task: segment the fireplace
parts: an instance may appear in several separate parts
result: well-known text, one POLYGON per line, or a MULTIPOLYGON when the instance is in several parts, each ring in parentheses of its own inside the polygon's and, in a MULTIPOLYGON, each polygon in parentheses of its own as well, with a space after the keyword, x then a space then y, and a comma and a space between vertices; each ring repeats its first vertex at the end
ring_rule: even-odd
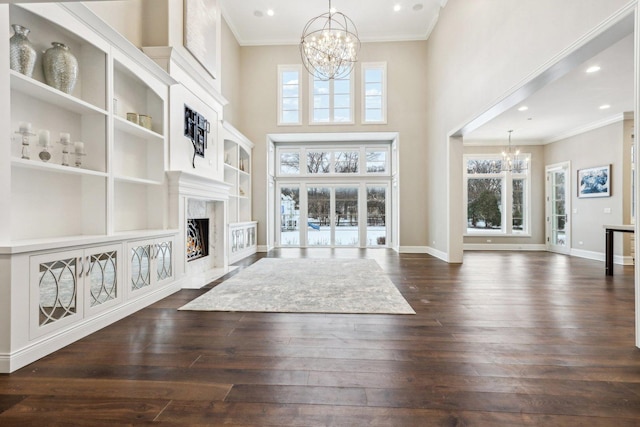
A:
POLYGON ((192 218, 187 219, 186 242, 186 251, 187 261, 189 262, 208 256, 209 248, 209 218, 192 218))

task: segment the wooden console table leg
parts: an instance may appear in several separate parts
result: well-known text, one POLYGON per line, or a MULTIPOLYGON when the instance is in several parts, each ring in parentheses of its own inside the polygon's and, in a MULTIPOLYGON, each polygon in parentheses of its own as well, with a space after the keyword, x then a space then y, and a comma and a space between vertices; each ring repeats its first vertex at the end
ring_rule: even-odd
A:
POLYGON ((613 259, 613 248, 614 234, 614 230, 610 229, 606 229, 605 234, 606 239, 605 246, 605 273, 609 276, 613 276, 613 266, 614 268, 613 259))

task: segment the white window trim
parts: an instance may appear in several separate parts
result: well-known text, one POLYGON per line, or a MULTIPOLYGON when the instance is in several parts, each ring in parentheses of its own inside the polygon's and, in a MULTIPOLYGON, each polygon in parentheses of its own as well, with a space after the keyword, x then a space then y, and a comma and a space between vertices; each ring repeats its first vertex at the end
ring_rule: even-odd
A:
POLYGON ((308 90, 309 96, 309 126, 322 126, 351 125, 355 125, 354 98, 354 89, 355 83, 354 74, 353 70, 349 75, 350 87, 350 120, 342 122, 335 121, 333 120, 334 112, 334 79, 329 80, 329 121, 325 122, 318 122, 314 121, 314 85, 315 79, 313 75, 309 74, 309 86, 308 90))
POLYGON ((481 154, 469 154, 463 156, 463 200, 464 204, 463 215, 463 237, 481 237, 485 236, 506 237, 531 237, 531 195, 532 191, 531 186, 531 153, 521 153, 522 158, 528 161, 529 167, 525 173, 520 173, 504 172, 492 174, 467 174, 467 168, 468 160, 485 160, 500 159, 501 155, 481 154), (470 176, 481 179, 484 178, 500 178, 502 181, 502 192, 503 196, 502 209, 502 224, 505 224, 501 230, 468 232, 468 180, 470 176), (525 180, 525 213, 523 231, 514 231, 512 221, 512 207, 513 203, 512 198, 512 181, 517 178, 521 178, 525 180))
POLYGON ((303 90, 302 85, 302 66, 298 64, 298 65, 277 65, 278 80, 277 91, 278 91, 277 102, 277 126, 298 126, 302 125, 302 94, 303 90), (297 122, 282 122, 283 112, 283 82, 282 80, 283 72, 294 71, 298 73, 298 118, 297 122))
POLYGON ((367 62, 361 64, 361 124, 387 124, 387 62, 367 62), (382 69, 383 74, 382 79, 382 117, 380 121, 366 120, 366 89, 365 72, 369 69, 382 69))

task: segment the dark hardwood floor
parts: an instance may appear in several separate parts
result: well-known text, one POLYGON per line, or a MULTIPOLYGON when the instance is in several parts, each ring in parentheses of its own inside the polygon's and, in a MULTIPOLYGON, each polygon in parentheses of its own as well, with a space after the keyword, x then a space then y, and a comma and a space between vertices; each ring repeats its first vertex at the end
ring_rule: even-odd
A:
MULTIPOLYGON (((634 347, 634 300, 633 267, 616 266, 613 278, 604 276, 604 263, 547 253, 466 252, 464 265, 450 265, 426 255, 397 254, 387 250, 275 250, 269 257, 374 257, 417 312, 416 316, 183 312, 176 309, 209 289, 184 290, 12 374, 0 376, 0 426, 154 424, 177 426, 220 425, 264 426, 640 426, 640 350, 634 347)), ((243 267, 257 261, 263 254, 244 260, 243 267)))

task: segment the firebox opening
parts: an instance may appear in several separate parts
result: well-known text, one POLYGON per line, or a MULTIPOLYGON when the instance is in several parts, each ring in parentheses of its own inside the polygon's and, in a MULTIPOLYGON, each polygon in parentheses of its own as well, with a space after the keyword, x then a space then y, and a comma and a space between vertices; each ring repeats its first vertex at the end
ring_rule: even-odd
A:
POLYGON ((187 243, 186 247, 187 255, 187 262, 208 256, 209 248, 209 218, 203 218, 201 219, 187 219, 187 243))

